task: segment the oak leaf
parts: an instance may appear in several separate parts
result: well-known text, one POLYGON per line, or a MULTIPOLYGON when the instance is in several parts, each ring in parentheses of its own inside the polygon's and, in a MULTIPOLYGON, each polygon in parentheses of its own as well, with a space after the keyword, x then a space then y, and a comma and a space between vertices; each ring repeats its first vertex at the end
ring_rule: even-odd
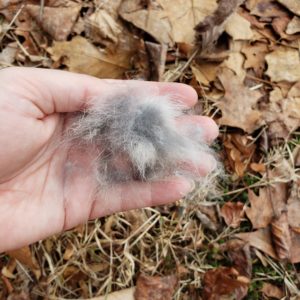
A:
POLYGON ((262 114, 256 107, 258 101, 262 95, 259 91, 251 90, 245 86, 238 76, 234 74, 231 70, 226 68, 222 68, 218 76, 224 88, 225 94, 223 98, 217 102, 217 106, 221 109, 222 113, 222 118, 218 120, 219 124, 231 126, 240 128, 249 133, 253 132, 256 129, 261 126, 262 114))

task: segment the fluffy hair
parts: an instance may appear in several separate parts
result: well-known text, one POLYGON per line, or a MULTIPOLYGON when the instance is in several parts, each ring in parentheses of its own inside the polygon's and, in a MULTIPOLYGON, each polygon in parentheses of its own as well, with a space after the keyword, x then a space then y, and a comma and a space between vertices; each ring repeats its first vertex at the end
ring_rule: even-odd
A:
POLYGON ((88 109, 76 116, 68 133, 68 139, 74 148, 79 146, 83 149, 97 149, 95 160, 97 167, 97 179, 100 184, 107 184, 137 180, 145 181, 161 179, 171 175, 183 175, 196 179, 199 175, 195 174, 195 167, 192 173, 187 166, 195 166, 200 165, 203 153, 211 151, 204 141, 201 129, 196 126, 178 124, 178 118, 188 113, 186 107, 172 100, 170 96, 154 95, 138 95, 126 93, 112 96, 105 99, 92 99, 88 109))

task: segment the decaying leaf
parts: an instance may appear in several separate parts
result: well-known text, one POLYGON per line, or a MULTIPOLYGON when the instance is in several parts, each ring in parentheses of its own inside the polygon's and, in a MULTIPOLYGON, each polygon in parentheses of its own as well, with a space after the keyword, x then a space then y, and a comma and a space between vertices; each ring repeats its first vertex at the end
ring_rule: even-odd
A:
POLYGON ((240 202, 235 203, 233 202, 226 202, 223 206, 221 210, 221 214, 227 226, 229 226, 233 228, 238 228, 241 222, 244 215, 244 204, 240 202))
POLYGON ((9 44, 0 52, 0 66, 6 67, 11 65, 15 60, 16 55, 18 50, 17 43, 14 42, 9 44))
POLYGON ((295 82, 300 80, 300 61, 299 54, 297 50, 286 47, 280 47, 266 56, 266 61, 268 65, 268 69, 267 69, 266 73, 272 80, 276 82, 281 81, 295 82))
POLYGON ((246 277, 240 275, 238 271, 234 268, 224 267, 220 267, 215 269, 210 270, 205 273, 203 281, 203 288, 204 286, 202 297, 207 300, 216 300, 221 299, 225 296, 234 296, 234 299, 242 299, 246 295, 240 290, 247 290, 250 280, 246 277))
POLYGON ((244 68, 249 69, 247 68, 252 68, 255 72, 257 76, 261 76, 263 73, 265 69, 265 57, 268 52, 268 45, 265 43, 261 42, 257 42, 253 44, 248 44, 244 46, 243 47, 241 52, 246 56, 245 65, 244 63, 244 68))
POLYGON ((273 247, 272 240, 271 232, 269 227, 261 229, 252 232, 240 233, 236 234, 236 238, 237 237, 249 243, 249 245, 258 249, 262 251, 270 256, 277 259, 277 255, 273 247))
POLYGON ((129 52, 120 52, 112 54, 107 53, 105 50, 100 50, 92 44, 86 39, 80 36, 77 36, 70 41, 62 42, 55 42, 53 47, 49 49, 51 53, 53 60, 57 61, 63 58, 63 62, 68 66, 70 71, 87 74, 102 78, 122 78, 125 71, 129 69, 130 65, 130 59, 131 57, 129 52))
POLYGON ((134 298, 135 289, 134 287, 132 288, 130 288, 115 292, 109 294, 104 296, 99 297, 89 298, 89 300, 136 300, 135 296, 134 298))
POLYGON ((291 257, 290 251, 291 251, 292 242, 289 227, 288 221, 287 214, 288 213, 284 212, 278 217, 273 219, 271 226, 272 238, 274 245, 275 250, 279 259, 285 260, 289 260, 291 257))
POLYGON ((251 206, 252 207, 247 207, 245 211, 247 216, 250 220, 254 229, 263 228, 267 227, 271 222, 273 218, 274 215, 273 208, 270 197, 269 193, 268 188, 263 188, 259 190, 259 194, 258 196, 251 190, 248 191, 248 195, 251 206))
POLYGON ((14 258, 20 262, 22 264, 30 269, 35 275, 37 279, 39 279, 41 275, 41 271, 40 267, 37 262, 30 249, 29 246, 25 246, 25 247, 15 250, 9 251, 8 254, 10 257, 14 258))
POLYGON ((225 94, 223 98, 219 102, 218 100, 217 106, 221 109, 222 113, 222 118, 218 120, 219 124, 224 125, 240 128, 249 133, 253 132, 257 128, 261 125, 261 112, 255 107, 258 101, 262 95, 259 91, 251 90, 243 84, 239 77, 235 75, 232 71, 226 68, 222 68, 220 74, 218 76, 225 90, 225 94))
POLYGON ((277 299, 282 299, 284 297, 284 293, 282 289, 272 284, 268 283, 264 283, 262 288, 261 290, 263 294, 267 297, 277 299))
POLYGON ((172 275, 163 277, 157 276, 152 276, 140 275, 138 278, 136 288, 135 295, 135 300, 171 300, 175 291, 176 287, 178 283, 178 279, 176 275, 172 275))
POLYGON ((300 92, 299 85, 295 84, 288 93, 287 97, 284 97, 281 90, 276 87, 270 94, 270 102, 264 112, 264 118, 266 122, 269 126, 268 130, 270 137, 285 138, 289 136, 289 134, 300 126, 300 92))
POLYGON ((41 10, 40 5, 26 5, 26 9, 33 18, 37 21, 46 32, 52 36, 54 40, 58 41, 62 41, 66 40, 71 31, 78 16, 81 6, 79 5, 71 7, 44 7, 41 21, 40 19, 40 12, 41 10))
POLYGON ((296 0, 276 0, 280 3, 286 7, 292 12, 299 16, 300 16, 300 2, 298 0, 294 1, 296 0))
POLYGON ((286 33, 291 35, 296 33, 300 32, 300 18, 296 16, 288 23, 288 25, 286 29, 286 33))
POLYGON ((235 40, 250 40, 253 38, 254 34, 252 30, 251 29, 251 23, 237 13, 234 13, 229 19, 226 25, 225 31, 235 40))
POLYGON ((142 2, 137 0, 126 0, 123 1, 119 12, 123 19, 133 24, 137 27, 143 30, 155 38, 158 42, 163 43, 172 44, 176 42, 191 44, 194 42, 194 27, 207 16, 211 14, 216 9, 217 5, 215 0, 210 1, 200 0, 193 1, 177 0, 175 6, 173 0, 162 0, 157 3, 149 3, 145 9, 142 2))

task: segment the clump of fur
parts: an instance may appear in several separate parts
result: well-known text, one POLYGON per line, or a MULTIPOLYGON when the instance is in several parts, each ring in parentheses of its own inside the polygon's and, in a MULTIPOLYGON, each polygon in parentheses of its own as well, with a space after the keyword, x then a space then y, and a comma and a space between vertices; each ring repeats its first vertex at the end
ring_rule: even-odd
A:
POLYGON ((94 99, 87 110, 77 116, 68 134, 71 141, 75 145, 79 145, 87 150, 92 147, 97 149, 97 157, 94 161, 97 165, 97 178, 99 183, 115 183, 136 180, 146 181, 157 179, 172 175, 180 175, 189 176, 193 178, 198 177, 194 170, 190 172, 187 165, 196 166, 200 164, 204 152, 210 152, 202 137, 201 129, 190 126, 179 126, 177 120, 186 113, 186 108, 172 101, 169 96, 149 95, 120 94, 106 99, 94 99))

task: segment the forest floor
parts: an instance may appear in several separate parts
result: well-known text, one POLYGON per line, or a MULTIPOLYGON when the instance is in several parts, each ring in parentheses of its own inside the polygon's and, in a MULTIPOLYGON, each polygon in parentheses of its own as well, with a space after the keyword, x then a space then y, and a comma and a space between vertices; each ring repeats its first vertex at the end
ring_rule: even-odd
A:
POLYGON ((300 299, 300 182, 299 178, 300 156, 300 87, 300 1, 296 0, 95 0, 48 0, 42 1, 0 0, 0 66, 6 67, 15 65, 69 70, 104 78, 113 78, 183 82, 195 88, 199 96, 197 112, 210 116, 220 125, 220 134, 214 146, 224 167, 226 175, 218 181, 217 192, 213 195, 207 191, 199 190, 172 205, 124 212, 102 218, 21 249, 0 255, 0 299, 115 299, 130 300, 161 299, 194 300, 241 299, 300 299))

